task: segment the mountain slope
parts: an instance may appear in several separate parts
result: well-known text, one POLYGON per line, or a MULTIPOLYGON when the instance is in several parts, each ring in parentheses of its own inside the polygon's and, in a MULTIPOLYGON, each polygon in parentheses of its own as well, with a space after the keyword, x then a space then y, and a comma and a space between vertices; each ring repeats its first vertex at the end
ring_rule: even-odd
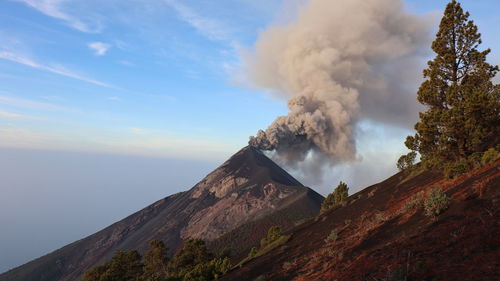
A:
POLYGON ((500 160, 493 164, 474 170, 452 180, 443 179, 441 175, 428 171, 413 175, 399 173, 380 183, 369 187, 349 197, 346 205, 334 209, 289 231, 291 238, 283 245, 264 255, 253 260, 223 276, 220 280, 336 280, 340 281, 379 280, 497 280, 500 275, 499 257, 500 233, 500 160), (426 216, 422 204, 432 188, 441 188, 452 200, 448 209, 436 218, 426 216), (337 235, 331 235, 333 230, 337 235))
MULTIPOLYGON (((0 275, 0 281, 9 280, 9 281, 78 280, 85 270, 109 259, 117 249, 127 250, 136 249, 143 251, 150 240, 161 239, 173 249, 179 247, 183 240, 192 237, 198 237, 214 242, 224 234, 241 227, 248 223, 257 222, 266 224, 272 213, 288 208, 302 209, 302 212, 285 212, 279 217, 283 225, 292 227, 297 221, 317 215, 323 197, 300 183, 259 151, 250 147, 245 147, 188 191, 171 195, 116 223, 90 236, 66 246, 54 252, 0 275)), ((233 243, 244 245, 245 236, 230 240, 233 243)), ((216 247, 225 248, 229 243, 219 240, 216 247)))

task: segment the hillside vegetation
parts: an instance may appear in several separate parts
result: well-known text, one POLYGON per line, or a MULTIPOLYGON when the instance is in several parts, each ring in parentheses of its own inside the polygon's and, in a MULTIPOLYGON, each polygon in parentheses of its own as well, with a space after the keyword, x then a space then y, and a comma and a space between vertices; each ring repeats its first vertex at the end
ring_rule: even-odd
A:
POLYGON ((290 236, 288 241, 267 254, 252 260, 224 276, 221 280, 373 280, 494 280, 500 275, 500 269, 497 265, 500 230, 498 223, 500 216, 500 160, 465 173, 453 179, 447 179, 435 171, 424 171, 416 175, 406 172, 401 172, 382 182, 350 196, 344 206, 340 205, 284 234, 290 236), (449 203, 441 204, 442 198, 449 203))

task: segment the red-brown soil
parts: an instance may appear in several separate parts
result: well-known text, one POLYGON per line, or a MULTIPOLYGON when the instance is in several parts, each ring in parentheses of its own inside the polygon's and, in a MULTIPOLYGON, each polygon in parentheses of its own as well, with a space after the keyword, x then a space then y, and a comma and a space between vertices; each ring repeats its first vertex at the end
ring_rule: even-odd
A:
POLYGON ((495 163, 475 170, 452 180, 446 180, 439 174, 428 171, 411 176, 406 173, 399 173, 380 183, 369 187, 349 197, 346 205, 335 208, 301 225, 290 231, 291 237, 287 243, 229 273, 219 280, 234 280, 339 280, 381 280, 500 280, 500 222, 499 217, 500 195, 500 160, 495 163), (420 193, 425 199, 430 189, 440 187, 452 200, 450 207, 436 218, 426 216, 422 204, 411 205, 413 195, 420 193), (325 242, 325 238, 330 234, 333 229, 337 229, 338 239, 334 242, 325 242))

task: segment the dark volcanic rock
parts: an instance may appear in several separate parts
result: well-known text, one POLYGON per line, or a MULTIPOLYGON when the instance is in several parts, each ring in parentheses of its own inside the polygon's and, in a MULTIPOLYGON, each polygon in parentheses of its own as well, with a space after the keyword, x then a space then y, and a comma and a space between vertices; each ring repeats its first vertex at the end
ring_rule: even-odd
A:
POLYGON ((286 227, 292 226, 299 221, 317 215, 323 197, 310 189, 304 186, 255 148, 245 147, 188 191, 171 195, 116 223, 92 235, 68 245, 54 252, 0 275, 0 281, 33 281, 78 280, 85 270, 107 260, 119 249, 125 250, 136 249, 144 251, 148 242, 153 239, 161 239, 173 249, 179 247, 183 240, 192 237, 203 238, 214 244, 214 248, 219 249, 233 245, 240 245, 239 252, 244 251, 252 245, 248 241, 255 242, 269 225, 279 223, 286 227), (224 234, 243 230, 252 229, 254 236, 242 235, 224 236, 224 234))

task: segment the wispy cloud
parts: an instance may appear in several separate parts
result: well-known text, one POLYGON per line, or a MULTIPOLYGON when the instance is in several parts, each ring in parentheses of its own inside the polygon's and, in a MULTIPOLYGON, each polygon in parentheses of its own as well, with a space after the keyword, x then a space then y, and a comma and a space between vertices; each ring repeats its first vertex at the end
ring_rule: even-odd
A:
POLYGON ((12 119, 31 120, 44 120, 44 118, 37 117, 35 116, 17 113, 13 112, 5 111, 0 110, 0 118, 12 119))
POLYGON ((42 64, 35 61, 31 59, 21 55, 6 51, 0 51, 0 59, 2 59, 18 63, 23 65, 42 70, 54 73, 59 75, 64 76, 82 81, 100 86, 111 88, 116 88, 113 85, 106 83, 90 78, 80 75, 64 68, 60 66, 51 66, 42 64))
POLYGON ((135 66, 135 64, 129 61, 125 60, 121 60, 117 62, 120 64, 126 66, 135 66))
POLYGON ((220 21, 202 16, 195 11, 189 7, 175 0, 164 0, 166 4, 176 11, 180 18, 182 20, 190 25, 194 28, 201 34, 211 40, 218 41, 225 41, 228 39, 230 32, 228 28, 223 25, 220 21))
POLYGON ((65 99, 63 97, 54 95, 48 95, 44 96, 40 96, 40 98, 51 101, 64 101, 65 99))
POLYGON ((68 0, 16 0, 16 1, 24 3, 30 7, 35 9, 44 14, 51 17, 64 21, 65 23, 73 28, 83 32, 92 33, 97 33, 101 31, 102 27, 100 24, 93 24, 96 26, 91 26, 91 25, 71 15, 64 11, 63 6, 68 0))
POLYGON ((69 110, 65 108, 60 106, 48 103, 35 101, 33 100, 18 98, 7 96, 0 95, 0 104, 17 107, 46 110, 55 111, 64 111, 69 110))
POLYGON ((95 55, 100 56, 101 56, 105 55, 107 51, 112 47, 110 46, 112 45, 101 42, 92 42, 88 44, 88 46, 89 48, 94 51, 95 55))
POLYGON ((117 96, 111 96, 107 98, 108 100, 115 101, 121 101, 121 98, 117 96))
POLYGON ((0 117, 13 118, 27 118, 28 116, 22 114, 14 113, 5 111, 1 111, 0 109, 0 117))

